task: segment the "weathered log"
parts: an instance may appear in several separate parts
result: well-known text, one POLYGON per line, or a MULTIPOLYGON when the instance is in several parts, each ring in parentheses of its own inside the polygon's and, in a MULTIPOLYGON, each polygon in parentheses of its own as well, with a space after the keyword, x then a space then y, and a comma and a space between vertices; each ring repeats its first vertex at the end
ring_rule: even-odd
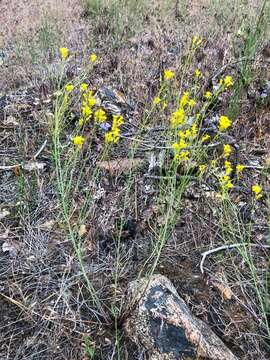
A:
POLYGON ((127 336, 141 348, 145 350, 150 360, 170 360, 193 359, 232 360, 238 360, 226 346, 204 322, 194 316, 181 298, 172 284, 166 277, 159 275, 154 275, 149 279, 145 278, 131 283, 129 287, 128 296, 128 303, 133 309, 130 316, 125 323, 125 329, 127 336))

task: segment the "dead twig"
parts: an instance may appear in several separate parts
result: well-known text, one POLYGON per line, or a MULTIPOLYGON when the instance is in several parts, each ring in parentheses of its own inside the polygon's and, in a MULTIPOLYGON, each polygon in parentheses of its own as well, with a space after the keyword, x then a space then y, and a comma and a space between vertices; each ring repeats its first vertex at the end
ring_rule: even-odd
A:
POLYGON ((270 246, 266 245, 253 244, 245 243, 237 243, 235 244, 223 245, 213 249, 209 250, 205 252, 201 253, 202 258, 200 264, 200 269, 202 274, 204 274, 204 272, 203 265, 207 256, 214 253, 225 250, 239 247, 244 246, 250 246, 261 247, 269 249, 270 247, 270 246))
MULTIPOLYGON (((14 165, 2 165, 0 166, 0 170, 4 170, 3 171, 7 170, 11 170, 19 167, 22 167, 23 169, 24 163, 22 162, 14 165)), ((37 160, 36 159, 41 153, 44 149, 47 143, 47 140, 45 140, 40 148, 32 158, 33 160, 37 160)))
POLYGON ((47 143, 47 139, 46 139, 40 148, 37 152, 33 157, 33 159, 36 159, 41 153, 44 149, 47 143))

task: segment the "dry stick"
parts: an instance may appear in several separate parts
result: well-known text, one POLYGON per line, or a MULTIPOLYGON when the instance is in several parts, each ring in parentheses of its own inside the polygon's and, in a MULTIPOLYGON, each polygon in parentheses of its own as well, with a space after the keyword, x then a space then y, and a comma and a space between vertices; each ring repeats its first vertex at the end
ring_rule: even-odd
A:
POLYGON ((213 253, 219 252, 220 251, 229 249, 233 248, 237 248, 237 247, 250 245, 251 246, 260 247, 268 249, 270 248, 270 246, 266 245, 253 244, 245 243, 235 243, 237 244, 223 245, 214 249, 209 250, 205 252, 201 253, 202 258, 200 264, 200 269, 202 274, 204 274, 204 272, 203 265, 207 256, 213 253))
POLYGON ((33 159, 36 159, 44 149, 47 143, 47 139, 46 139, 40 148, 37 152, 33 157, 33 159))
MULTIPOLYGON (((24 163, 22 162, 14 165, 6 166, 0 166, 0 170, 11 170, 18 167, 23 167, 24 163)), ((40 148, 32 158, 34 161, 37 158, 44 149, 47 143, 47 141, 46 139, 40 148)))

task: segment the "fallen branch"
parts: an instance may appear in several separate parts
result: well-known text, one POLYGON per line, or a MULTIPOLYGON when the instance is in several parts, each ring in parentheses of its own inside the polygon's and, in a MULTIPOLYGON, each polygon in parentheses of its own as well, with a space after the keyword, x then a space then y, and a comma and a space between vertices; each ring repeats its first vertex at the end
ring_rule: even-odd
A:
POLYGON ((200 264, 200 269, 202 274, 204 274, 204 272, 203 265, 207 256, 214 253, 225 250, 233 248, 235 248, 243 246, 253 246, 266 248, 270 248, 270 246, 266 245, 253 244, 245 243, 235 243, 237 244, 223 245, 214 249, 209 250, 201 254, 202 258, 200 264))
MULTIPOLYGON (((24 166, 24 162, 19 163, 14 165, 5 166, 5 165, 0 166, 0 170, 11 170, 16 168, 21 167, 23 168, 24 166)), ((44 149, 47 143, 47 141, 46 139, 40 148, 36 153, 31 159, 36 160, 36 159, 44 149)))

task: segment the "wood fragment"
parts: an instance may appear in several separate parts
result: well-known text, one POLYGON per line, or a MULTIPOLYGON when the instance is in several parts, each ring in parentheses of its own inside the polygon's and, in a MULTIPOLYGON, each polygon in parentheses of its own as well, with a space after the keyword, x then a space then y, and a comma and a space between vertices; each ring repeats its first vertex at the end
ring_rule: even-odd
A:
POLYGON ((201 253, 202 258, 200 264, 200 269, 202 274, 204 274, 204 272, 203 265, 207 256, 214 253, 225 250, 239 247, 246 246, 251 246, 260 247, 268 249, 270 248, 270 246, 266 245, 253 244, 245 243, 237 243, 235 244, 223 245, 219 247, 209 250, 205 252, 201 253))

